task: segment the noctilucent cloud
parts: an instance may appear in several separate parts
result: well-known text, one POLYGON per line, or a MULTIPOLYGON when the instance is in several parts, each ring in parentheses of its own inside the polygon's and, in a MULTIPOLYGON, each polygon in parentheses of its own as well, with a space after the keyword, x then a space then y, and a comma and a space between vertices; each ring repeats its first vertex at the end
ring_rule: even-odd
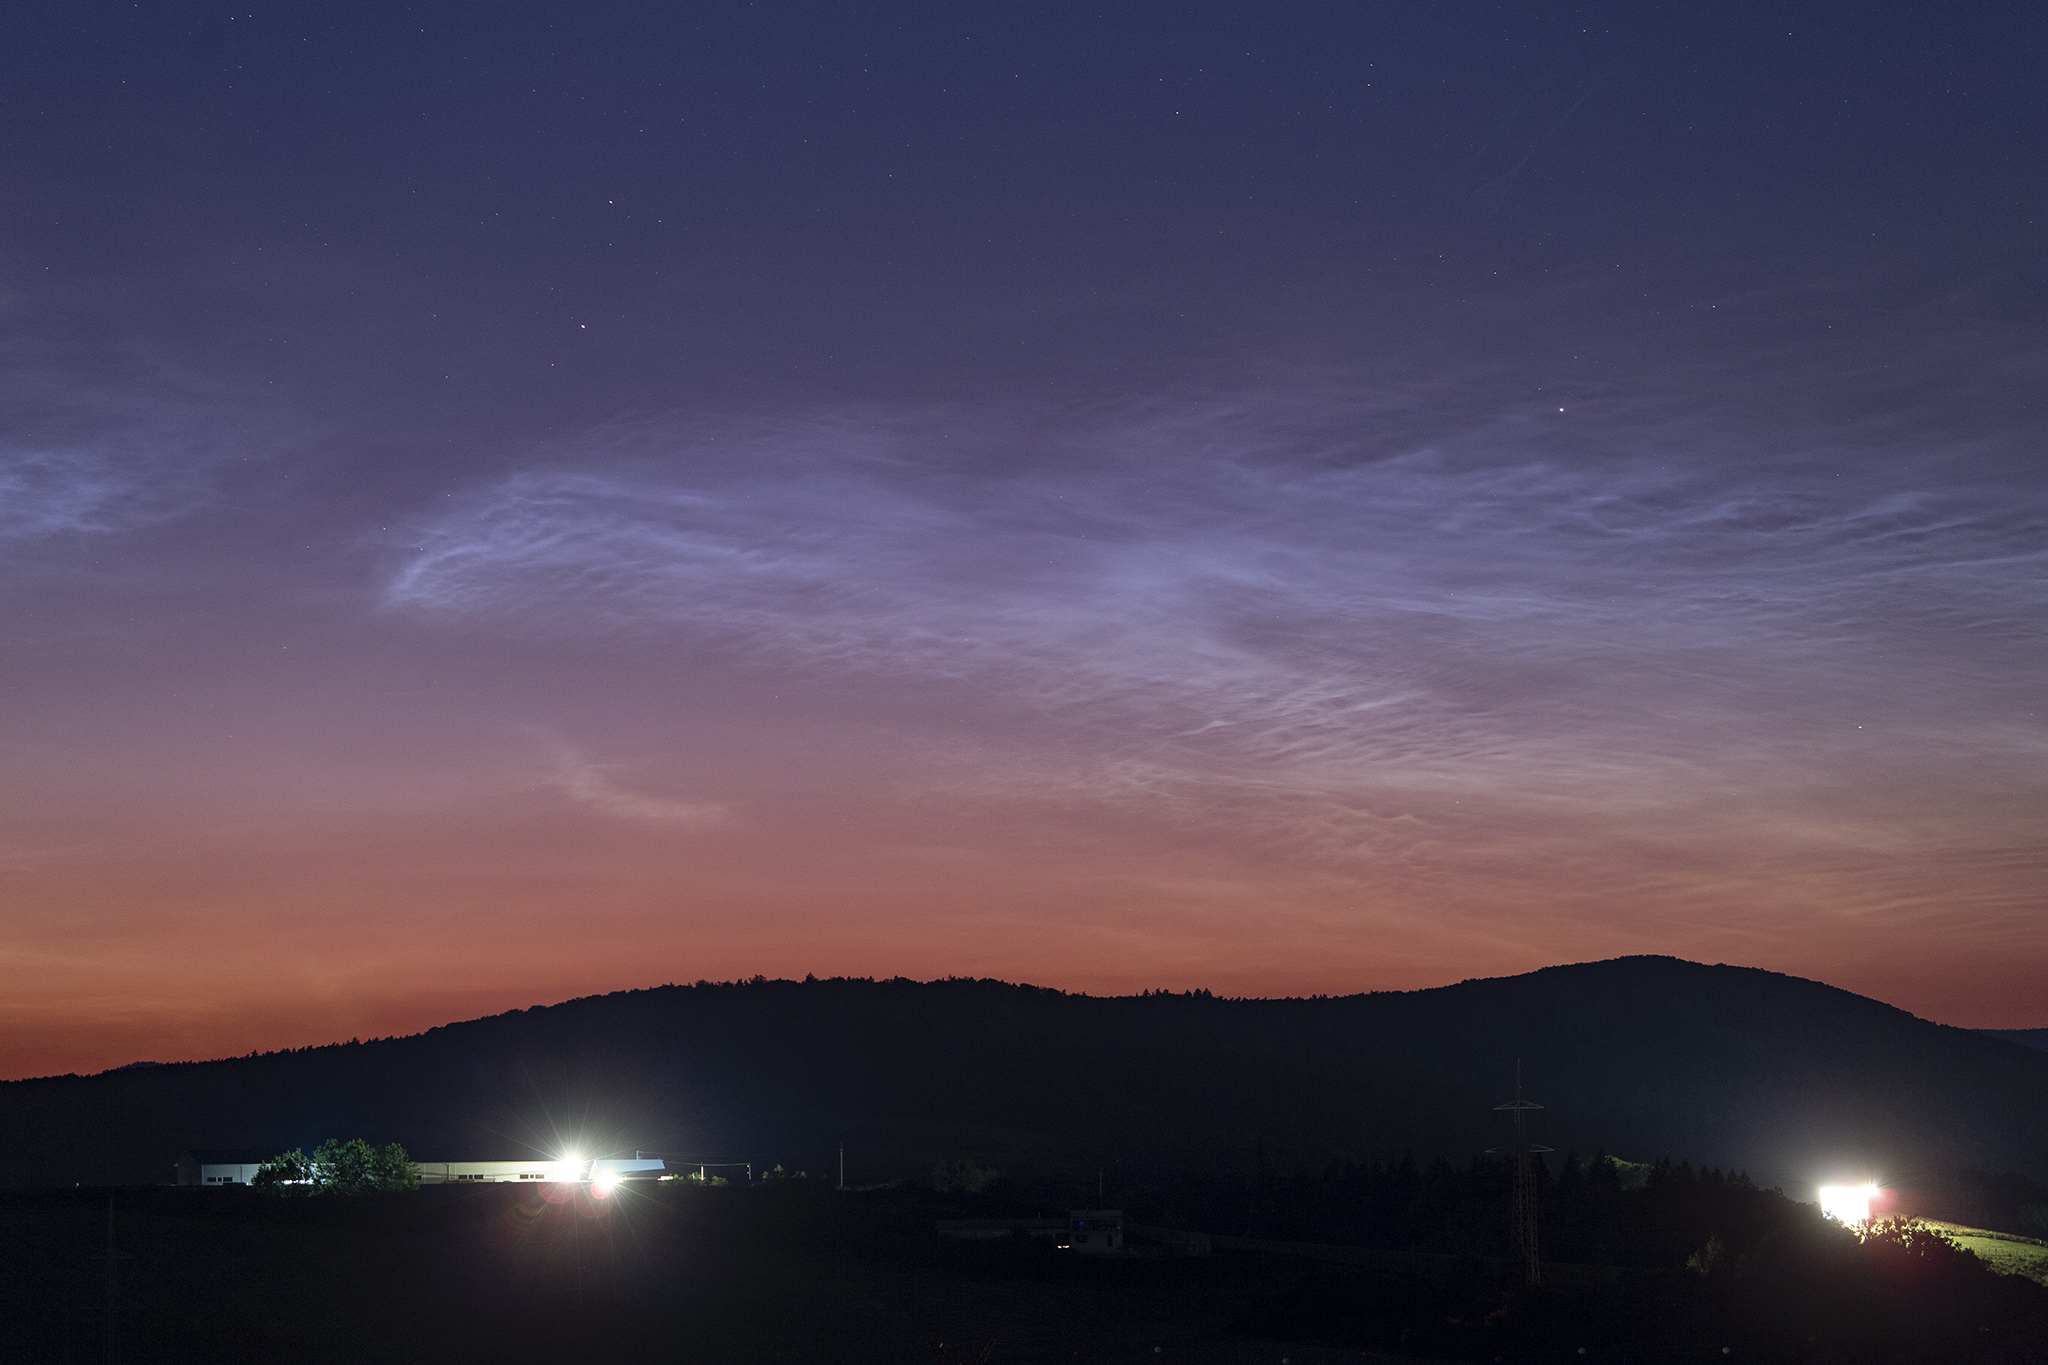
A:
POLYGON ((1651 951, 1797 972, 1963 1026, 2048 1024, 2048 717, 2048 411, 2048 114, 2033 92, 2048 25, 2036 6, 1873 6, 1805 19, 1778 6, 917 6, 715 5, 476 11, 30 7, 0 33, 0 1074, 20 1076, 328 1042, 616 988, 748 975, 991 975, 1095 992, 1198 986, 1243 995, 1403 988, 1651 951))

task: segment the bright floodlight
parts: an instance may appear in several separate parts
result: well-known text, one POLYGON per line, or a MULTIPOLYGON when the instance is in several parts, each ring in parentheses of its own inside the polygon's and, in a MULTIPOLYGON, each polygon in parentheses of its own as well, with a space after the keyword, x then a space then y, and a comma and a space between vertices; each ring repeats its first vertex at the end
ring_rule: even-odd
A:
POLYGON ((1880 1191, 1874 1183, 1858 1186, 1837 1186, 1821 1187, 1818 1192, 1820 1205, 1823 1215, 1849 1226, 1857 1226, 1870 1221, 1870 1208, 1872 1200, 1880 1191))

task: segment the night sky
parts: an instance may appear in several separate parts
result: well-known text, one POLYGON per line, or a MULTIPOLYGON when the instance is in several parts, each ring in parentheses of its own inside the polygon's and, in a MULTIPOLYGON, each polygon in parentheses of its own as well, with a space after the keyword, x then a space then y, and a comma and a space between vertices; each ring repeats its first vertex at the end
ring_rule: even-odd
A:
POLYGON ((1095 992, 1197 987, 1238 995, 1404 989, 1641 951, 1791 971, 1965 1026, 2048 1025, 2048 568, 2045 8, 2016 5, 1175 4, 11 5, 0 44, 0 1075, 30 1075, 369 1037, 599 991, 734 975, 988 975, 1095 992))

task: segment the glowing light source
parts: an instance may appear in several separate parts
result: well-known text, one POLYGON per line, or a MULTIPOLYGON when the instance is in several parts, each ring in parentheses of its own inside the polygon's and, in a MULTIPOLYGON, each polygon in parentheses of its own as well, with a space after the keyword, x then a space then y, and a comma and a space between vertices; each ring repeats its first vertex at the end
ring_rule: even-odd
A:
POLYGON ((558 1183, 580 1183, 585 1177, 585 1167, 583 1158, 580 1153, 572 1152, 565 1154, 563 1159, 552 1164, 551 1179, 558 1183))
POLYGON ((1859 1226, 1868 1222, 1871 1215, 1871 1201, 1881 1192, 1874 1183, 1858 1186, 1822 1186, 1818 1192, 1820 1205, 1823 1215, 1849 1226, 1859 1226))

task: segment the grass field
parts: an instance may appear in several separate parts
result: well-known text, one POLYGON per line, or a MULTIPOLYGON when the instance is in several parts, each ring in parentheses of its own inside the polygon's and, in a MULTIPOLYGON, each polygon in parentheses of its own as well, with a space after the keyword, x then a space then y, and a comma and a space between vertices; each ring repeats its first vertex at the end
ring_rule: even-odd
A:
POLYGON ((1122 1365, 1179 1360, 1214 1365, 1403 1361, 1400 1334, 1411 1326, 1435 1349, 1491 1358, 1486 1315, 1501 1303, 1501 1267, 1451 1258, 1433 1275, 1374 1275, 1367 1269, 1256 1255, 1077 1257, 1040 1241, 942 1244, 933 1231, 939 1196, 899 1188, 847 1196, 819 1182, 787 1181, 751 1188, 626 1187, 599 1201, 587 1190, 444 1186, 365 1199, 270 1199, 242 1189, 0 1192, 0 1362, 98 1361, 110 1311, 128 1358, 170 1365, 349 1365, 414 1361, 739 1363, 1061 1362, 1065 1365, 1122 1365), (120 1263, 111 1299, 104 1259, 111 1196, 120 1263))
POLYGON ((605 1196, 571 1187, 445 1186, 363 1199, 268 1198, 246 1189, 0 1190, 0 1360, 57 1364, 104 1359, 110 1322, 126 1358, 166 1365, 344 1365, 487 1360, 503 1365, 592 1360, 629 1365, 987 1362, 991 1365, 1234 1365, 1447 1360, 1721 1362, 1732 1343, 1739 1359, 1998 1363, 2048 1359, 2048 1294, 2032 1282, 2048 1247, 1971 1228, 1944 1229, 2015 1275, 1988 1275, 1958 1260, 1932 1289, 1881 1275, 1891 1263, 1841 1256, 1845 1240, 1816 1225, 1815 1255, 1780 1254, 1767 1275, 1714 1279, 1679 1268, 1545 1265, 1542 1288, 1529 1289, 1512 1261, 1214 1235, 1211 1255, 1074 1256, 1038 1239, 942 1243, 934 1219, 956 1214, 944 1195, 907 1187, 850 1193, 795 1179, 734 1188, 626 1187, 605 1196), (118 1260, 107 1270, 110 1201, 118 1260))
POLYGON ((1926 1220, 1928 1225, 1942 1232, 2002 1273, 2022 1275, 2048 1287, 2048 1242, 1935 1220, 1926 1220))

